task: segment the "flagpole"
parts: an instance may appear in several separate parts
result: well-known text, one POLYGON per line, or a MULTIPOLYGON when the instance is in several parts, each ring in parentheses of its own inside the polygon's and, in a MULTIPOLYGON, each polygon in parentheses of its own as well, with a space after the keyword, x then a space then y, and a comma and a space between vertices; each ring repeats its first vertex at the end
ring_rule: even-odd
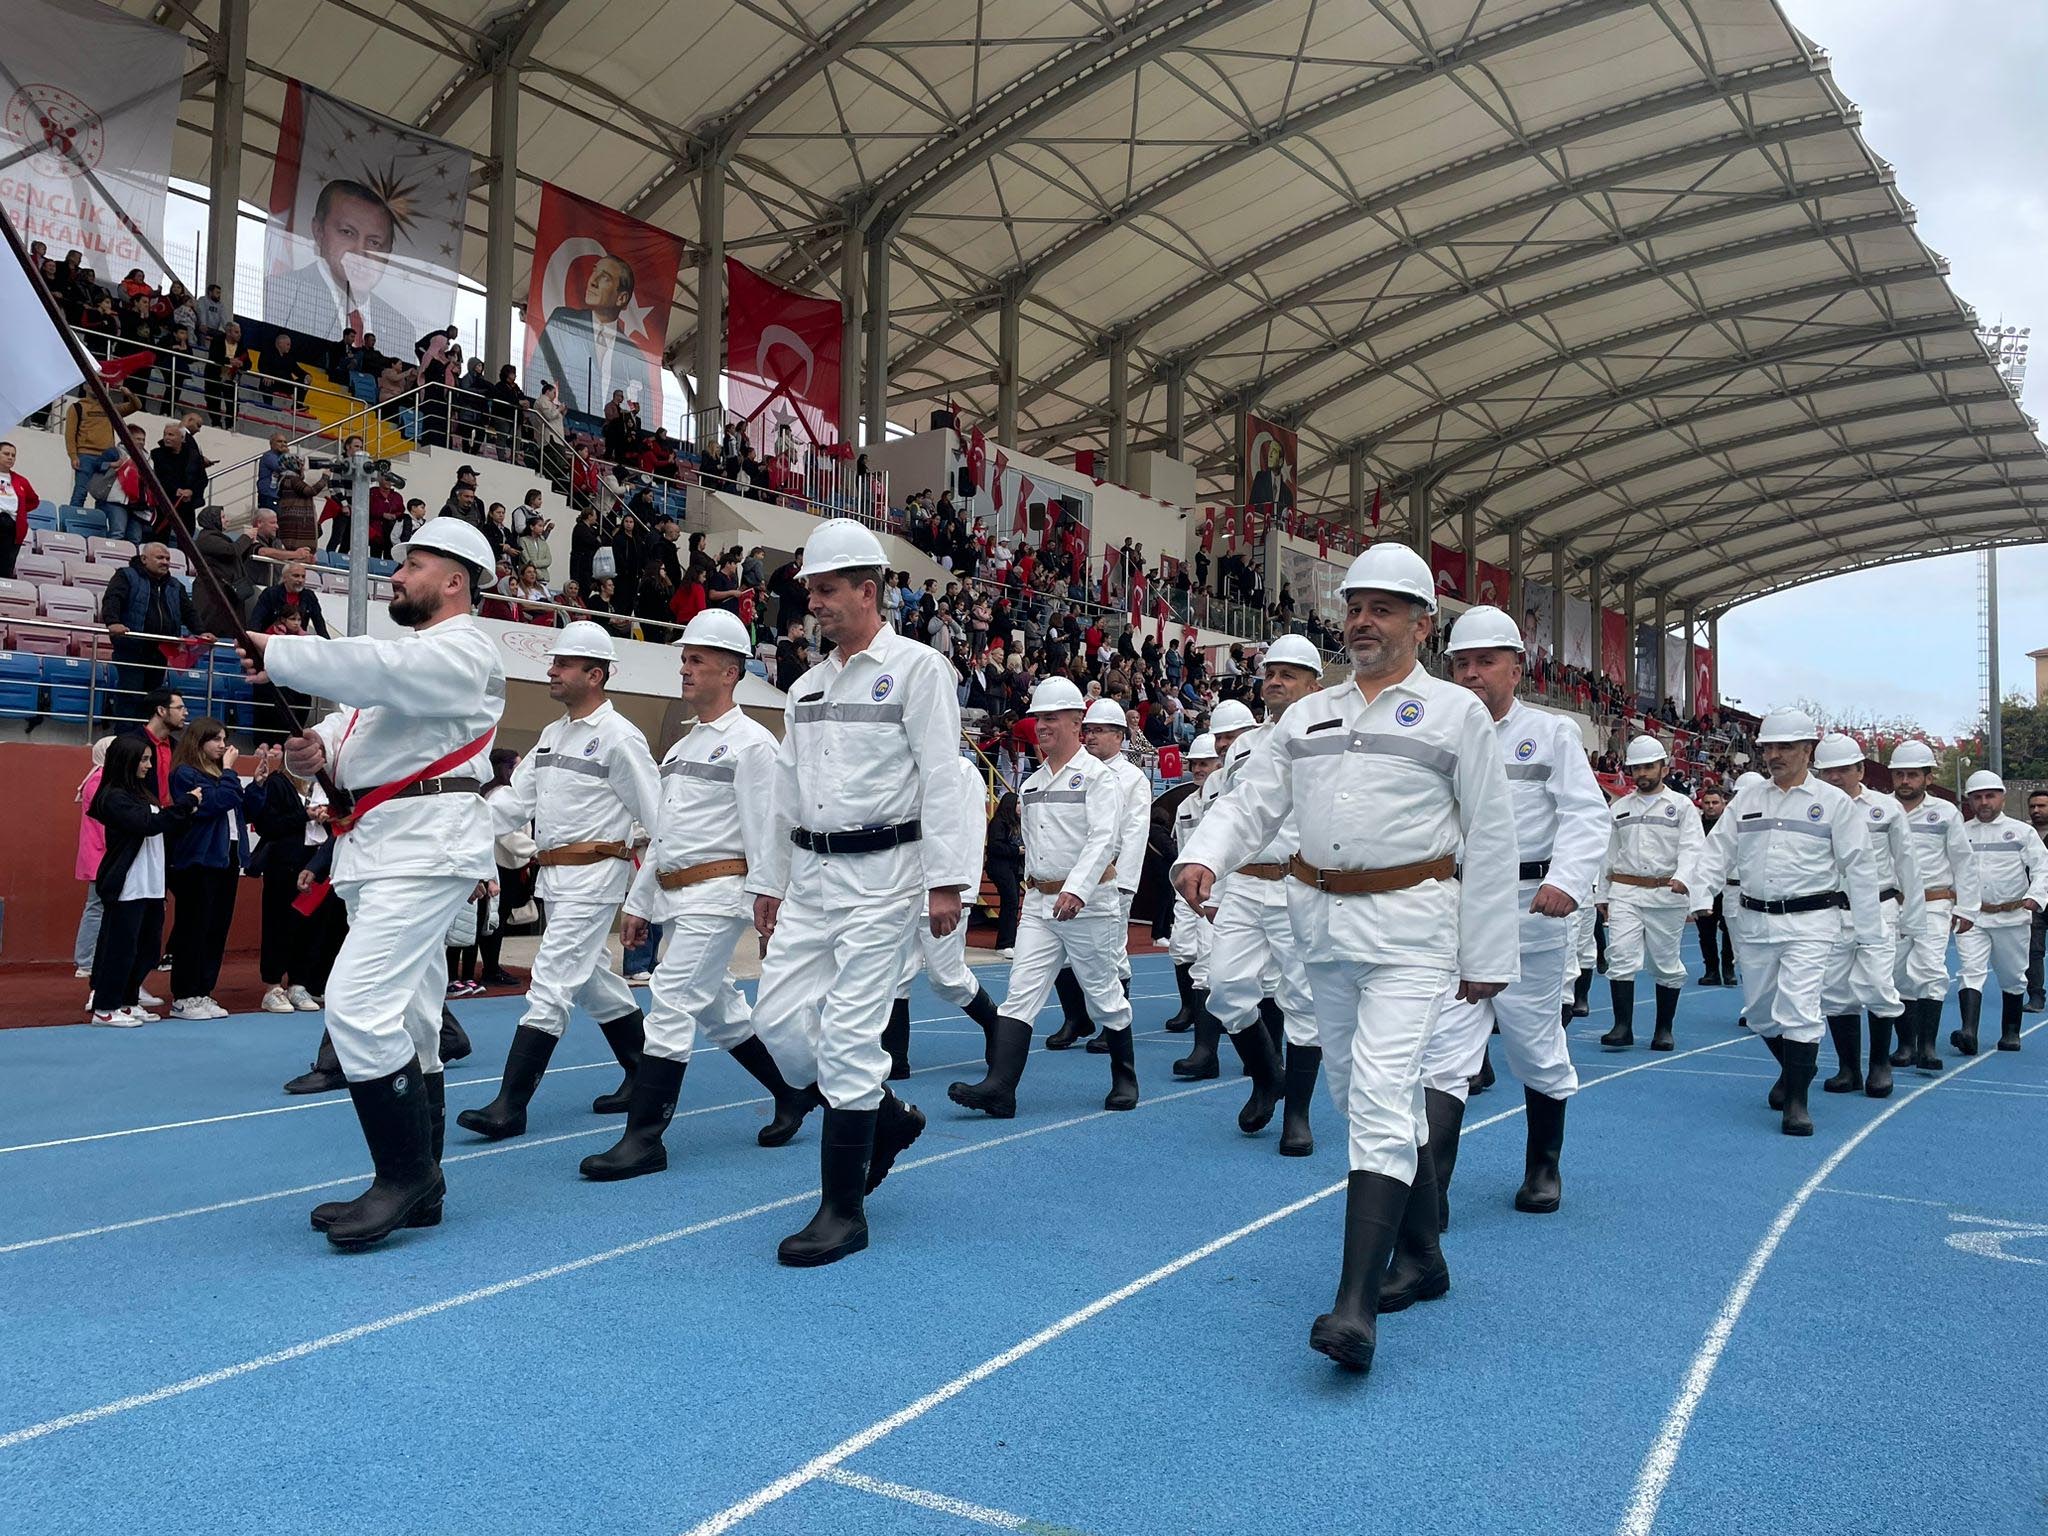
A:
MULTIPOLYGON (((176 513, 175 504, 163 488, 147 455, 137 449, 96 363, 89 357, 33 262, 10 216, 0 209, 0 227, 14 260, 21 266, 53 326, 63 340, 87 390, 113 427, 118 443, 137 468, 140 485, 160 522, 167 525, 186 555, 196 582, 203 583, 221 611, 229 616, 231 637, 246 655, 258 654, 241 616, 241 607, 226 589, 198 549, 194 535, 176 513)), ((281 687, 266 677, 263 684, 294 736, 304 735, 304 723, 281 687)), ((315 776, 333 804, 342 805, 346 799, 323 771, 315 776)))

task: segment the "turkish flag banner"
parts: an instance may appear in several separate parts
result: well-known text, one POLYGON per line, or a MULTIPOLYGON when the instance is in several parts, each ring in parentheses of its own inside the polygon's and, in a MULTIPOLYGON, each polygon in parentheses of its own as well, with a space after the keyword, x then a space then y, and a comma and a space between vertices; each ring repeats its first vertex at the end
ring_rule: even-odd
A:
POLYGON ((839 416, 842 310, 839 300, 820 299, 764 278, 733 258, 726 259, 728 298, 727 403, 747 421, 750 440, 758 435, 766 452, 786 427, 792 436, 820 446, 840 441, 844 434, 839 416))
POLYGON ((672 233, 543 183, 526 304, 524 387, 537 395, 542 384, 553 382, 565 410, 599 417, 617 390, 639 406, 642 421, 650 430, 662 422, 663 355, 671 306, 684 246, 672 233))
MULTIPOLYGON (((1004 510, 1004 486, 1008 465, 1007 453, 999 446, 995 454, 993 479, 990 483, 994 511, 999 514, 1004 510)), ((1024 506, 1020 497, 1017 509, 1017 519, 1020 530, 1023 525, 1024 506)))
POLYGON ((986 466, 986 441, 984 432, 977 425, 969 436, 966 457, 966 466, 971 484, 978 489, 984 482, 984 473, 986 466))

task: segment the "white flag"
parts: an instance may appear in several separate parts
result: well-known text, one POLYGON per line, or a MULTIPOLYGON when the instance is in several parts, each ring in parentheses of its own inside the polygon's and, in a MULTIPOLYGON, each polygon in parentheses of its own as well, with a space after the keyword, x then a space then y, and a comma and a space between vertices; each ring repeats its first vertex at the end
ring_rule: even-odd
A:
POLYGON ((0 421, 10 429, 82 381, 67 345, 11 249, 0 243, 0 336, 6 337, 6 362, 0 369, 0 421))

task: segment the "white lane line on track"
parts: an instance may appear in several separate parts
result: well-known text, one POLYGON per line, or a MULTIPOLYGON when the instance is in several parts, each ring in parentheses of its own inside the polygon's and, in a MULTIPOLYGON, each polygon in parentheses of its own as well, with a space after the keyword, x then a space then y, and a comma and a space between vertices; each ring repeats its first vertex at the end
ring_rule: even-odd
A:
MULTIPOLYGON (((1124 1301, 1176 1275, 1216 1253, 1346 1189, 1348 1179, 1291 1202, 1178 1257, 1068 1315, 894 1413, 722 1511, 691 1527, 685 1536, 720 1536, 761 1510, 813 1482, 834 1475, 844 1463, 900 1429, 1124 1301)), ((1739 1043, 1734 1038, 1668 1056, 1662 1054, 1582 1083, 1581 1093, 1595 1085, 1739 1043)), ((1517 1104, 1464 1127, 1465 1135, 1522 1115, 1524 1106, 1517 1104)))
MULTIPOLYGON (((301 1103, 172 1122, 1 1147, 0 1155, 36 1151, 293 1113, 347 1106, 351 1102, 345 1093, 336 1092, 301 1103)), ((447 1083, 448 1091, 498 1084, 501 1076, 451 1078, 447 1083)), ((553 1075, 617 1065, 615 1060, 609 1059, 548 1069, 553 1075)), ((913 1021, 911 1025, 948 1023, 961 1015, 952 1013, 933 1018, 913 1021)), ((1168 993, 1134 994, 1131 1001, 1152 1000, 1174 996, 1168 993)), ((698 1046, 697 1054, 716 1054, 718 1046, 698 1046)))
MULTIPOLYGON (((704 1220, 371 1321, 143 1393, 0 1434, 0 1452, 63 1431, 88 1425, 290 1362, 391 1329, 670 1244, 675 1241, 818 1199, 816 1186, 789 1195, 704 1220)), ((1141 1102, 1138 1111, 1094 1111, 896 1164, 892 1177, 911 1171, 1223 1089, 1239 1085, 1228 1079, 1193 1086, 1141 1102)))
POLYGON ((1889 1203, 1902 1203, 1944 1210, 1954 1209, 1951 1203, 1921 1198, 1898 1196, 1894 1194, 1849 1189, 1839 1186, 1825 1185, 1817 1189, 1817 1193, 1865 1199, 1889 1203))
MULTIPOLYGON (((1954 1081, 1956 1076, 1995 1058, 1990 1053, 1962 1060, 1945 1076, 1933 1079, 1897 1099, 1853 1133, 1808 1178, 1774 1219, 1724 1300, 1689 1368, 1651 1447, 1640 1466, 1628 1508, 1616 1528, 1617 1536, 1649 1536, 1693 1417, 1708 1388, 1727 1345, 1765 1269, 1798 1215, 1844 1161, 1883 1124, 1920 1098, 1954 1081)), ((2044 1027, 2045 1020, 2024 1031, 2029 1034, 2044 1027)))
POLYGON ((1006 1530, 1030 1532, 1034 1536, 1082 1536, 1082 1533, 932 1491, 880 1480, 841 1468, 825 1474, 823 1479, 844 1487, 978 1524, 1006 1530))

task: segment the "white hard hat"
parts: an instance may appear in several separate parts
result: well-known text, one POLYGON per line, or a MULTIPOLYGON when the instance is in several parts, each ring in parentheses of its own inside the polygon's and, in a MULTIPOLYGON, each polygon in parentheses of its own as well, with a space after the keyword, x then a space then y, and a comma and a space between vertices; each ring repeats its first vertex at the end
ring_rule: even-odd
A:
POLYGON ((1972 794, 1982 791, 2005 791, 2006 785, 2000 776, 1988 770, 1980 770, 1970 775, 1965 785, 1965 795, 1972 794))
POLYGON ((1083 722, 1084 726, 1110 726, 1127 731, 1128 723, 1124 708, 1112 698, 1098 698, 1087 707, 1083 722))
POLYGON ((1324 659, 1313 644, 1302 635, 1289 633, 1281 636, 1270 644, 1261 659, 1262 667, 1277 663, 1297 666, 1310 671, 1320 679, 1324 666, 1324 659))
POLYGON ((1190 746, 1186 755, 1189 761, 1202 760, 1218 760, 1220 755, 1217 749, 1213 734, 1205 732, 1197 736, 1190 746))
POLYGON ((1490 649, 1510 649, 1518 653, 1524 652, 1523 640, 1518 626, 1509 614, 1494 605, 1480 605, 1471 608, 1457 618, 1452 626, 1446 647, 1447 651, 1490 649))
POLYGON ((1813 765, 1817 769, 1828 769, 1852 767, 1862 764, 1865 755, 1860 744, 1844 733, 1836 732, 1823 736, 1816 749, 1813 765))
POLYGON ((680 644, 729 651, 745 657, 752 655, 753 648, 745 626, 733 613, 720 609, 706 609, 693 616, 683 630, 680 644))
POLYGON ((1438 608, 1434 580, 1426 561, 1412 549, 1398 542, 1375 543, 1355 557, 1346 572, 1339 589, 1344 595, 1357 590, 1388 591, 1409 597, 1423 604, 1431 614, 1438 608))
POLYGON ((1629 742, 1624 759, 1624 766, 1635 767, 1668 760, 1668 753, 1663 744, 1653 736, 1645 734, 1636 736, 1629 742))
POLYGON ((589 620, 578 620, 568 623, 557 635, 551 654, 557 657, 578 657, 617 661, 617 652, 612 637, 600 624, 589 620))
POLYGON ((805 541, 800 576, 805 578, 844 569, 887 566, 887 560, 878 539, 866 526, 850 519, 838 518, 825 520, 805 541))
POLYGON ((1782 708, 1770 711, 1762 719, 1757 736, 1758 743, 1818 742, 1822 733, 1818 725, 1809 714, 1797 708, 1782 708))
POLYGON ((1893 770, 1906 769, 1918 769, 1933 770, 1937 765, 1935 754, 1929 745, 1923 741, 1915 739, 1900 741, 1895 747, 1888 766, 1893 770))
POLYGON ((1767 784, 1768 780, 1761 774, 1752 770, 1740 774, 1735 782, 1735 788, 1737 792, 1767 784))
POLYGON ((1239 700, 1225 699, 1217 705, 1211 716, 1211 731, 1217 735, 1241 731, 1255 727, 1257 723, 1248 707, 1239 700))
POLYGON ((1079 712, 1085 709, 1085 703, 1078 687, 1066 677, 1050 677, 1038 683, 1034 690, 1027 713, 1035 715, 1056 712, 1072 711, 1079 712))
POLYGON ((477 590, 487 590, 495 586, 496 555, 487 539, 477 528, 457 516, 436 516, 420 526, 407 543, 409 549, 423 549, 460 559, 474 569, 477 590))

